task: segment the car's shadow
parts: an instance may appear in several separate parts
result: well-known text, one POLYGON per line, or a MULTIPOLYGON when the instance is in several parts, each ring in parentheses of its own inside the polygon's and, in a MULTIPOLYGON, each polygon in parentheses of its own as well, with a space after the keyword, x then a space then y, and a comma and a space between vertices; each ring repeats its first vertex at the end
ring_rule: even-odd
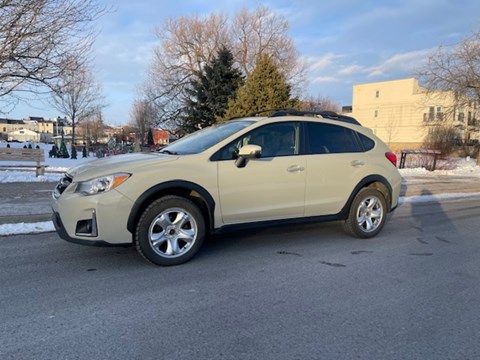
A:
POLYGON ((359 240, 344 233, 339 222, 326 222, 289 226, 280 226, 269 228, 265 228, 251 229, 240 231, 224 233, 210 236, 206 241, 197 257, 203 259, 208 259, 214 257, 220 257, 224 254, 229 254, 236 253, 237 255, 255 253, 286 254, 286 253, 302 255, 309 252, 313 247, 324 246, 328 246, 342 242, 358 241, 359 240))
MULTIPOLYGON (((243 257, 264 257, 282 255, 288 255, 307 256, 312 253, 316 253, 328 248, 337 246, 341 243, 352 244, 352 249, 357 249, 359 244, 365 244, 365 240, 352 237, 348 235, 342 230, 341 223, 337 222, 314 223, 290 226, 279 226, 268 228, 258 228, 212 235, 207 238, 199 251, 189 263, 201 264, 207 261, 222 262, 243 257)), ((153 266, 139 255, 134 246, 124 247, 92 247, 68 243, 58 238, 59 253, 63 253, 62 257, 69 258, 86 271, 95 271, 100 266, 127 269, 141 268, 153 266)))

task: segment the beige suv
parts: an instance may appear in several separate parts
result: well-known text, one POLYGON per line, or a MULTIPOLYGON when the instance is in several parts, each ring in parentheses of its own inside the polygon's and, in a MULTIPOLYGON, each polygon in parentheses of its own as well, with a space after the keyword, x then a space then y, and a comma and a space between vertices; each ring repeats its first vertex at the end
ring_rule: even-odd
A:
POLYGON ((53 192, 54 223, 60 237, 71 242, 92 245, 118 245, 133 244, 146 259, 158 265, 176 265, 187 261, 198 251, 207 235, 236 227, 248 225, 283 225, 304 221, 342 220, 346 231, 356 237, 367 238, 377 235, 385 224, 387 213, 397 206, 402 178, 396 168, 396 156, 370 130, 359 125, 355 119, 328 112, 304 113, 282 111, 267 117, 250 117, 233 120, 204 129, 175 142, 159 152, 121 155, 92 161, 68 170, 53 192))

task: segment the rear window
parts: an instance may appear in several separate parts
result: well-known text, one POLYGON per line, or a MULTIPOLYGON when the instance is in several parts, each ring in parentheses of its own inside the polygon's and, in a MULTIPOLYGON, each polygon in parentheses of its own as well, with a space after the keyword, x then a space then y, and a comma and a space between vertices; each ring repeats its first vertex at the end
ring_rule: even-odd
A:
POLYGON ((365 151, 368 151, 374 148, 375 144, 375 142, 371 139, 364 135, 359 133, 357 133, 361 142, 363 146, 365 151))

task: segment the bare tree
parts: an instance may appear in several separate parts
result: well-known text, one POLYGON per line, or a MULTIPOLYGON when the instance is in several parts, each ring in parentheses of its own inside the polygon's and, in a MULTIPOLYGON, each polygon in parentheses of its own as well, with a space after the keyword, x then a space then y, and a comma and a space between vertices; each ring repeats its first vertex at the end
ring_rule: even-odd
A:
POLYGON ((441 46, 429 55, 426 66, 418 71, 417 74, 422 82, 429 90, 436 91, 440 90, 453 91, 457 96, 459 100, 465 99, 467 101, 476 100, 480 100, 480 30, 468 37, 463 39, 460 43, 453 47, 449 47, 441 46))
POLYGON ((292 84, 300 78, 304 69, 301 65, 299 58, 292 41, 288 35, 288 22, 284 17, 274 14, 267 8, 263 6, 252 12, 245 10, 240 11, 231 22, 224 14, 213 13, 206 17, 185 17, 168 19, 156 32, 160 44, 155 50, 153 60, 145 87, 145 96, 154 103, 160 120, 168 123, 173 128, 176 124, 176 120, 183 109, 187 96, 184 91, 191 79, 197 73, 202 71, 205 64, 211 62, 221 47, 225 46, 232 51, 237 66, 247 75, 255 68, 257 58, 261 55, 266 54, 270 56, 292 84))
POLYGON ((480 28, 456 45, 448 47, 444 46, 440 46, 433 52, 429 56, 425 66, 421 69, 417 71, 416 75, 425 87, 427 95, 426 101, 438 99, 443 94, 444 98, 452 98, 451 104, 450 108, 443 108, 442 120, 448 119, 452 124, 456 124, 458 129, 464 131, 467 136, 471 133, 478 133, 480 128, 479 110, 480 108, 480 28), (468 119, 464 125, 464 118, 468 119))
POLYGON ((92 144, 97 144, 100 138, 104 136, 104 124, 102 115, 101 111, 95 111, 89 116, 78 123, 78 128, 80 129, 83 140, 86 144, 88 148, 92 144))
POLYGON ((65 73, 66 58, 75 57, 79 65, 87 58, 95 37, 95 33, 92 27, 93 22, 105 12, 105 8, 98 6, 94 0, 0 0, 0 112, 9 112, 28 92, 41 93, 47 93, 56 79, 65 73))
POLYGON ((68 59, 63 72, 52 89, 50 102, 53 107, 69 118, 72 122, 72 145, 75 145, 75 128, 78 123, 84 119, 86 119, 99 112, 101 108, 105 106, 103 102, 103 98, 100 85, 94 81, 93 77, 89 69, 85 63, 80 64, 74 59, 68 59))
POLYGON ((129 125, 136 130, 137 137, 136 138, 140 140, 141 144, 145 143, 149 129, 155 126, 156 122, 156 117, 153 103, 147 100, 135 100, 131 112, 131 117, 129 125))
POLYGON ((210 62, 216 55, 221 46, 228 42, 225 14, 212 14, 205 18, 197 16, 191 18, 185 17, 167 19, 161 28, 157 28, 155 32, 161 44, 154 50, 153 61, 149 71, 148 78, 145 88, 145 94, 155 106, 157 111, 162 117, 164 122, 174 122, 179 112, 184 94, 185 87, 189 84, 191 78, 197 72, 202 70, 204 64, 210 62))
POLYGON ((253 71, 260 56, 266 54, 271 57, 293 87, 295 87, 295 82, 301 80, 305 69, 299 59, 299 55, 295 47, 292 39, 288 36, 289 25, 288 21, 285 17, 272 13, 268 7, 261 6, 251 12, 246 9, 236 13, 230 31, 230 40, 233 46, 233 53, 240 67, 245 75, 249 74, 253 71))
POLYGON ((301 100, 300 104, 301 110, 306 111, 331 111, 338 112, 341 110, 341 106, 333 100, 327 97, 315 97, 311 96, 301 100))

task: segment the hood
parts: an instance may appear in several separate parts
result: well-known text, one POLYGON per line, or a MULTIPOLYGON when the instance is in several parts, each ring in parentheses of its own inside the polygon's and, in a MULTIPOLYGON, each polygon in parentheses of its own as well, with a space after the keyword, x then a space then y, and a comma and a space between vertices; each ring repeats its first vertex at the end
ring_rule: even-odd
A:
POLYGON ((99 159, 83 163, 68 170, 67 173, 75 179, 75 181, 82 181, 101 176, 113 174, 119 172, 126 172, 131 173, 140 168, 151 166, 159 166, 157 165, 167 162, 174 161, 179 157, 166 154, 154 153, 132 153, 101 158, 99 159))

